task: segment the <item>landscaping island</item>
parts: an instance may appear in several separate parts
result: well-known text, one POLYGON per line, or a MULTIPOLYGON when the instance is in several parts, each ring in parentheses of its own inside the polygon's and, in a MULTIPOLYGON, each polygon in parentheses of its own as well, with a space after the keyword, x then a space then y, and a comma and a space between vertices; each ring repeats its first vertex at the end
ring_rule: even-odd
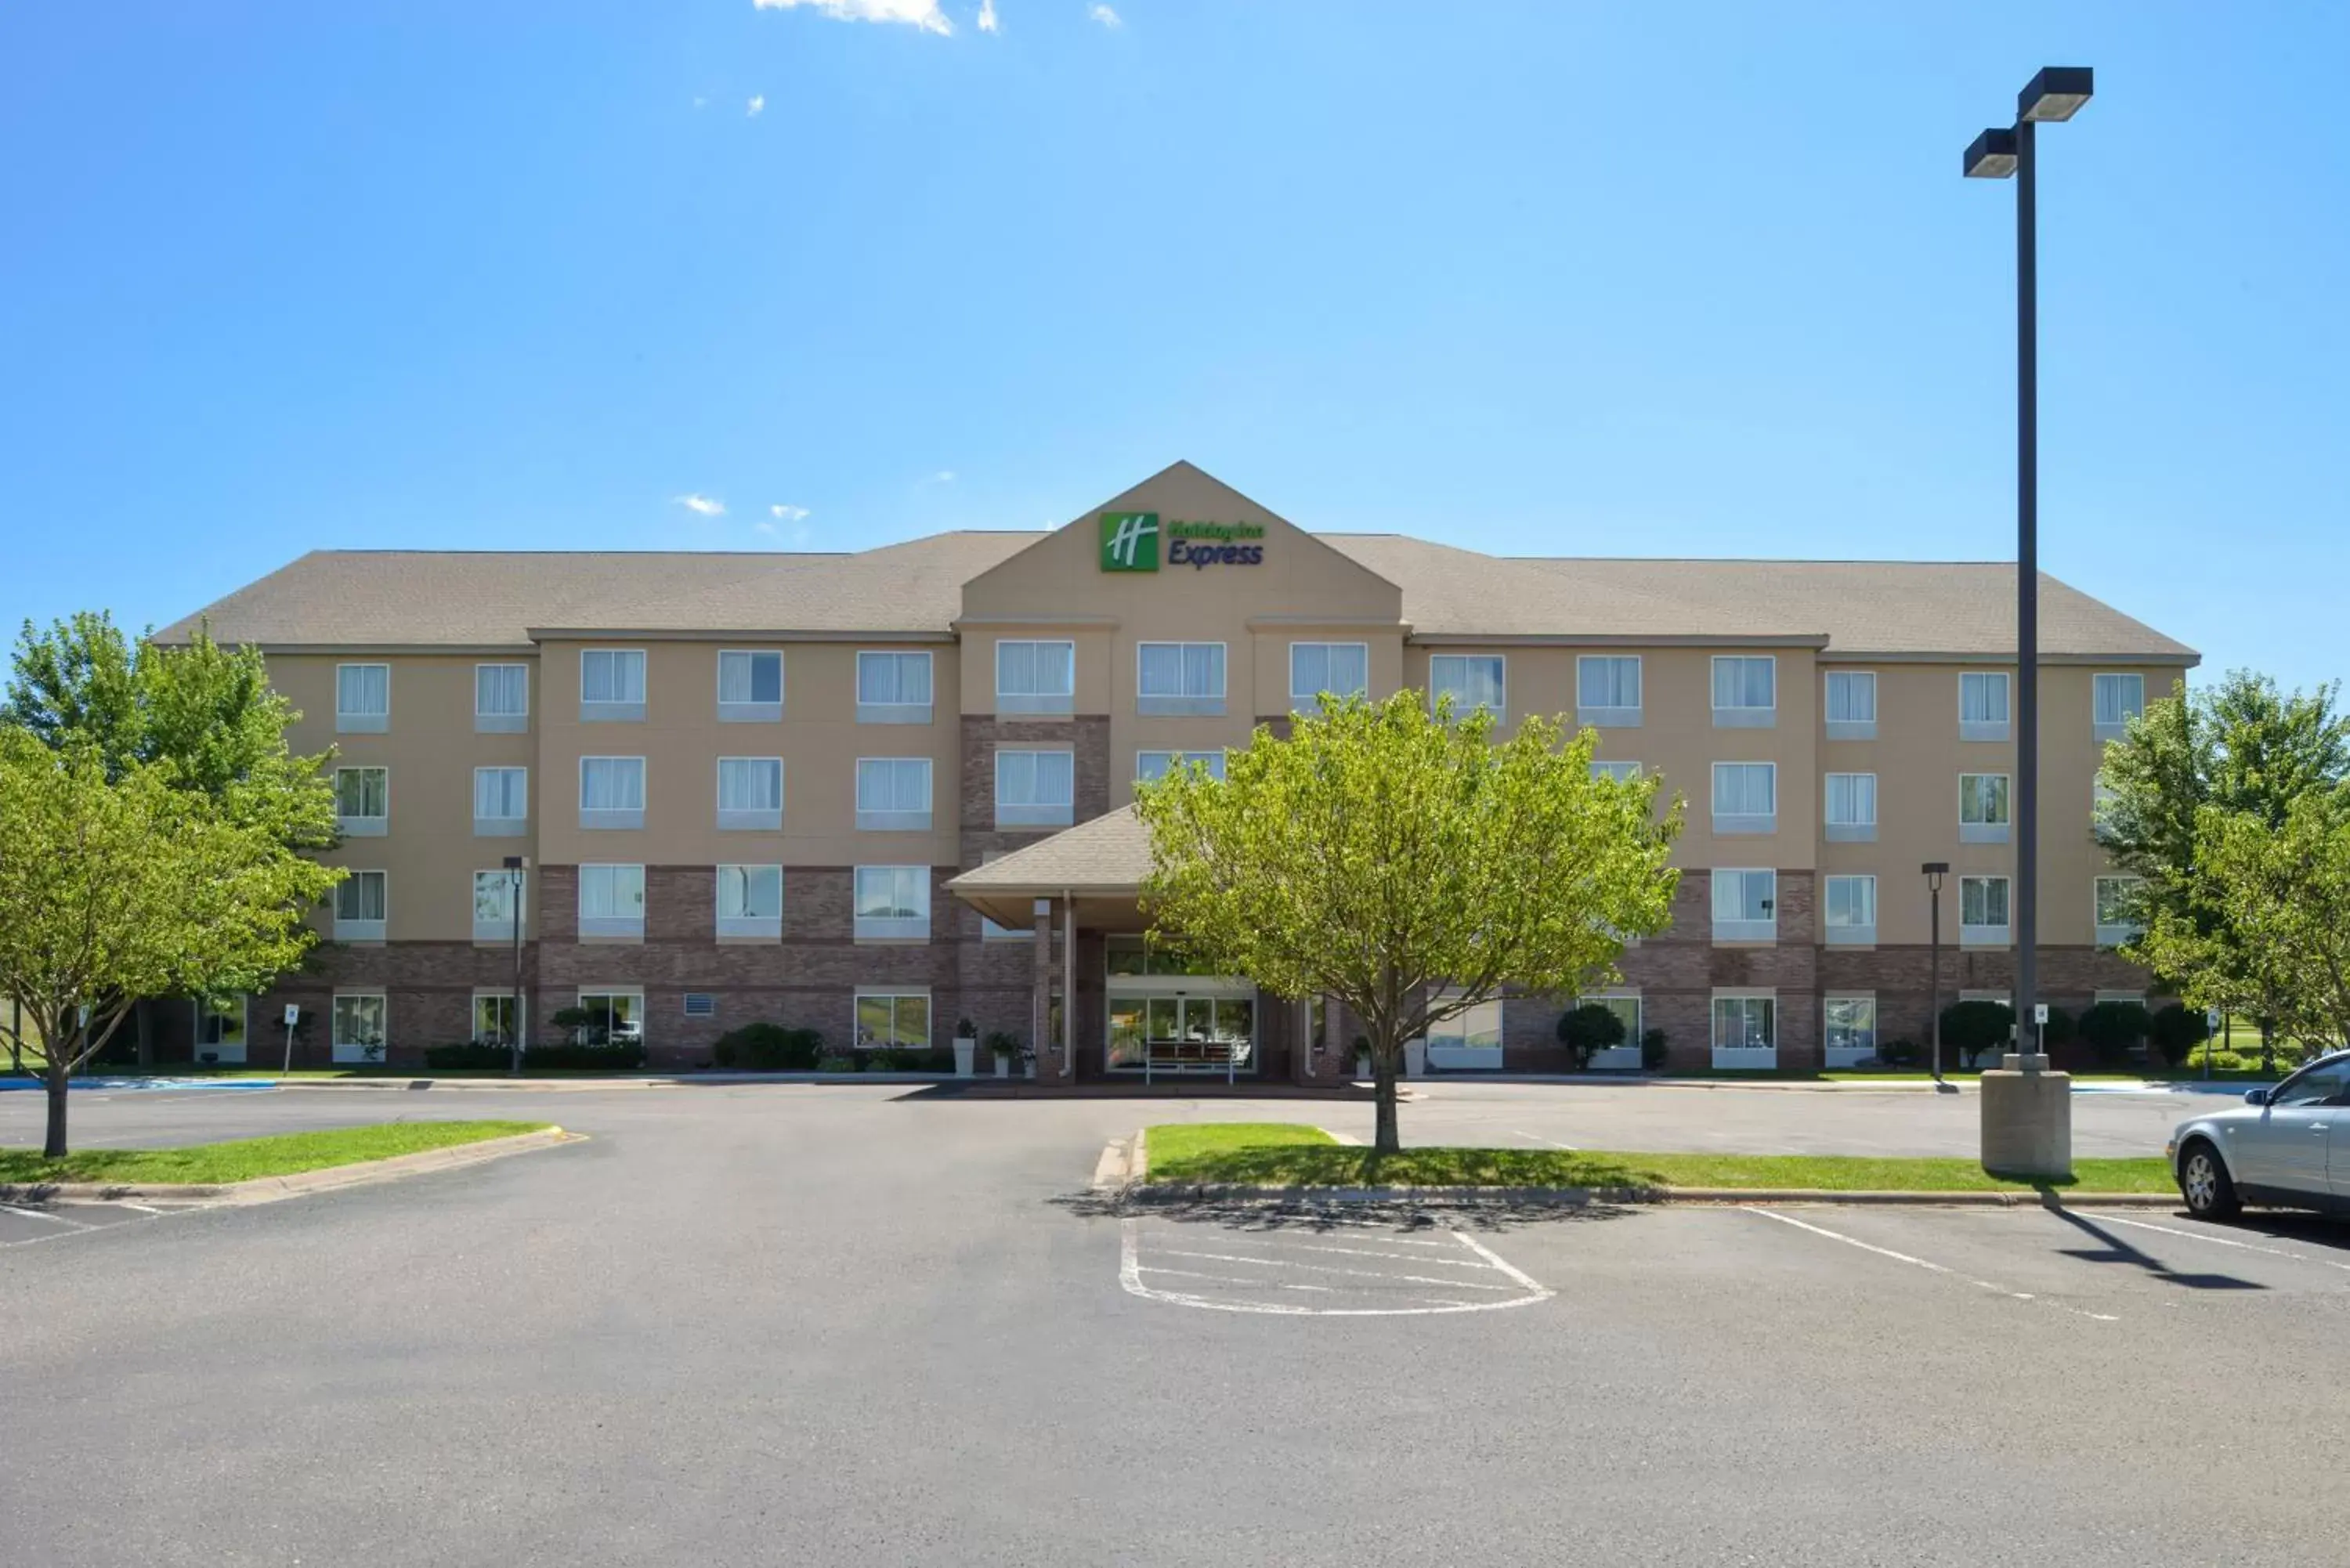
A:
POLYGON ((127 1186, 223 1185, 359 1164, 546 1130, 551 1124, 515 1120, 456 1120, 408 1122, 248 1138, 169 1148, 141 1149, 84 1149, 53 1162, 31 1147, 0 1147, 0 1186, 39 1186, 68 1183, 118 1183, 127 1186))

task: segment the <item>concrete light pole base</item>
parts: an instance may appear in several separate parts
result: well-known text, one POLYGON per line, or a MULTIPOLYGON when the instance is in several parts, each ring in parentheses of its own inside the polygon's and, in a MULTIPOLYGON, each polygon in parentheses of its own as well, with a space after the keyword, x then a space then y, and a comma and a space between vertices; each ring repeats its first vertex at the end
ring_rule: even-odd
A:
POLYGON ((1984 1169, 1993 1175, 2025 1179, 2069 1179, 2073 1175, 2070 1130, 2070 1075, 2046 1070, 2046 1056, 2024 1058, 2011 1054, 2003 1058, 2002 1069, 1983 1072, 1981 1078, 1981 1160, 1984 1169), (2036 1070, 2023 1070, 2028 1061, 2036 1070))

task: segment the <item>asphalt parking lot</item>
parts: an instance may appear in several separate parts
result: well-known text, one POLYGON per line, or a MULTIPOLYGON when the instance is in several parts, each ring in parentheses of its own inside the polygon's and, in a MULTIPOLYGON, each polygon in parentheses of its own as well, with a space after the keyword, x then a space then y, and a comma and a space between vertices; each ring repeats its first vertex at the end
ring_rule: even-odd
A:
MULTIPOLYGON (((400 1115, 543 1116, 590 1135, 587 1142, 413 1179, 272 1204, 135 1217, 0 1251, 0 1378, 15 1425, 42 1437, 41 1482, 10 1489, 7 1559, 39 1563, 2310 1563, 2339 1555, 2341 1511, 2329 1488, 2293 1480, 2350 1437, 2350 1410, 2296 1372, 2334 1364, 2350 1305, 2350 1231, 2290 1216, 2211 1228, 2159 1209, 2120 1211, 1745 1206, 1388 1216, 1206 1206, 1119 1213, 1082 1191, 1104 1138, 1188 1113, 1182 1102, 959 1100, 871 1086, 736 1090, 130 1096, 76 1106, 84 1142, 171 1141, 400 1115)), ((1408 1137, 1492 1117, 1534 1137, 1652 1148, 1743 1117, 1865 1152, 1876 1138, 1954 1137, 1930 1096, 1905 1113, 1873 1096, 1690 1091, 1630 1107, 1560 1090, 1504 1097, 1498 1085, 1406 1107, 1408 1137)), ((1209 1101, 1198 1114, 1308 1118, 1347 1131, 1356 1105, 1209 1101)), ((2158 1138, 2177 1114, 2082 1106, 2095 1137, 2158 1138)), ((0 1096, 0 1140, 22 1137, 38 1106, 0 1096)))

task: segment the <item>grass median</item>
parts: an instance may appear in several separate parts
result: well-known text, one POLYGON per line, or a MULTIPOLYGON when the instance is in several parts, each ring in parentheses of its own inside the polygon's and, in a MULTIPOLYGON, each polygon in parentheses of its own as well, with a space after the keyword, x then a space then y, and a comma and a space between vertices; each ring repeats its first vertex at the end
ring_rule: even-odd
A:
POLYGON ((1715 1154, 1448 1147, 1409 1147, 1384 1158, 1366 1147, 1340 1144, 1318 1127, 1270 1124, 1163 1124, 1148 1128, 1146 1181, 1290 1186, 1482 1186, 1636 1189, 1676 1188, 1788 1189, 1846 1191, 2029 1191, 2049 1184, 2085 1192, 2168 1192, 2174 1185, 2167 1162, 2160 1158, 2076 1160, 2072 1181, 2048 1184, 1995 1179, 1968 1158, 1715 1154))
POLYGON ((550 1125, 515 1119, 409 1122, 275 1136, 159 1149, 86 1149, 55 1161, 44 1159, 36 1148, 0 1147, 0 1184, 26 1185, 74 1182, 103 1182, 130 1185, 224 1184, 347 1166, 547 1129, 550 1125))

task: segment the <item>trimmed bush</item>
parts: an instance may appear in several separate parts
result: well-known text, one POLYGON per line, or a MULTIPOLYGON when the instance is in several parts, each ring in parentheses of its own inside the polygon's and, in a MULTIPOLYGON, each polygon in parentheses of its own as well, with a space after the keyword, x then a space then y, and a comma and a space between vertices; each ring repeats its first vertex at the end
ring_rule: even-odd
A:
POLYGON ((504 1069, 512 1064, 512 1053, 508 1046, 493 1043, 470 1042, 426 1048, 423 1054, 425 1066, 445 1070, 472 1069, 504 1069))
POLYGON ((2148 1039, 2163 1062, 2173 1068, 2179 1065, 2194 1047, 2208 1037, 2209 1030, 2205 1015, 2174 1002, 2154 1012, 2149 1022, 2148 1039))
POLYGON ((627 1071, 642 1067, 647 1057, 641 1043, 628 1042, 604 1044, 562 1044, 526 1047, 524 1055, 525 1071, 549 1070, 627 1071))
POLYGON ((2097 1064, 2108 1066, 2126 1061, 2133 1047, 2149 1036, 2152 1015, 2139 1002, 2109 1001, 2095 1003, 2081 1015, 2078 1033, 2097 1064))
POLYGON ((1640 1041, 1643 1069, 1653 1072, 1660 1071, 1666 1066, 1669 1057, 1667 1036, 1662 1028, 1651 1028, 1643 1033, 1640 1041))
POLYGON ((854 1073, 859 1071, 859 1064, 855 1056, 828 1055, 819 1059, 816 1069, 821 1073, 854 1073))
POLYGON ((2073 1041, 2076 1033, 2076 1022, 2074 1016, 2064 1009, 2051 1005, 2046 1021, 2040 1028, 2042 1051, 2052 1054, 2073 1041))
POLYGON ((1880 1043, 1877 1051, 1877 1059, 1882 1065, 1898 1067, 1914 1067, 1923 1064, 1925 1050, 1916 1042, 1906 1039, 1896 1039, 1880 1043))
POLYGON ((1556 1037, 1568 1052, 1575 1071, 1586 1070, 1593 1054, 1622 1044, 1627 1030, 1620 1016, 1608 1007, 1595 1002, 1579 1005, 1564 1013, 1556 1025, 1556 1037))
POLYGON ((1022 1052, 1021 1041, 1017 1035, 1004 1031, 993 1031, 986 1036, 984 1044, 985 1051, 992 1056, 1017 1061, 1022 1052))
POLYGON ((755 1022, 726 1033, 712 1044, 712 1060, 722 1069, 754 1071, 813 1071, 824 1053, 821 1032, 807 1028, 791 1029, 771 1022, 755 1022))
POLYGON ((1960 1001, 1943 1011, 1940 1020, 1943 1043, 1961 1066, 1973 1067, 1981 1055, 2005 1051, 2012 1038, 2015 1013, 2006 1003, 1983 1000, 1960 1001))

